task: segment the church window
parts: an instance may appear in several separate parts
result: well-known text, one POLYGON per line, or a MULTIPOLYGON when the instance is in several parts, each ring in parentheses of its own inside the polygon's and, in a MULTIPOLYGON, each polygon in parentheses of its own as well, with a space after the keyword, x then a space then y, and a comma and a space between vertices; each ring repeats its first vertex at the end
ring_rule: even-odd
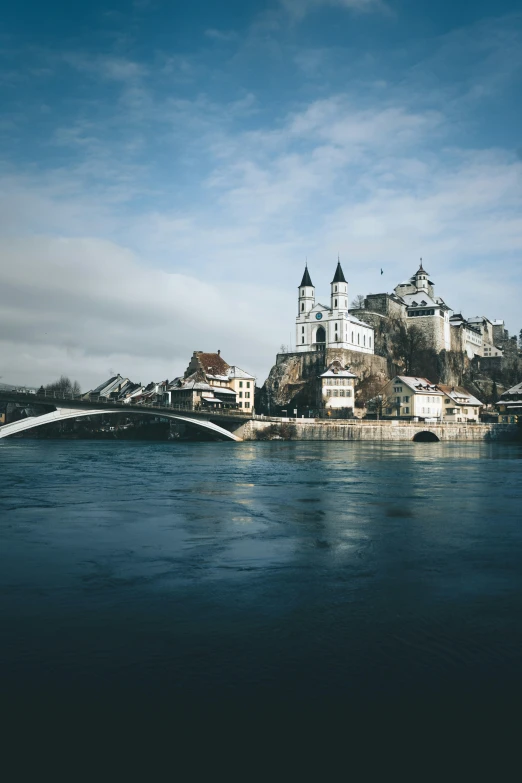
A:
POLYGON ((337 299, 335 299, 334 305, 337 309, 337 299))
POLYGON ((304 303, 301 303, 301 310, 303 313, 304 309, 304 303))
POLYGON ((302 344, 304 344, 305 340, 304 336, 302 336, 302 344))
POLYGON ((303 288, 301 292, 302 296, 304 296, 305 292, 305 291, 303 288))
POLYGON ((337 292, 337 284, 334 288, 334 291, 337 292))
POLYGON ((302 334, 304 334, 304 326, 302 326, 302 334))

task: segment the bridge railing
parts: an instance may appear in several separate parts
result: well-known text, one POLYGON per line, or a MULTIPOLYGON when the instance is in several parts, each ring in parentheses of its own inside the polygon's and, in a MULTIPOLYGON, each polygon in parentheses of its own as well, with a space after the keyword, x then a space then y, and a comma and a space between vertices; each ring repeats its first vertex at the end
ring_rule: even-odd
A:
POLYGON ((174 405, 160 401, 125 399, 112 399, 98 395, 76 395, 72 393, 44 390, 35 394, 31 394, 31 398, 36 402, 43 400, 57 402, 67 402, 94 403, 109 407, 120 407, 123 413, 125 408, 149 408, 168 411, 224 416, 237 415, 252 418, 253 414, 241 409, 232 408, 222 409, 195 409, 188 404, 174 405))

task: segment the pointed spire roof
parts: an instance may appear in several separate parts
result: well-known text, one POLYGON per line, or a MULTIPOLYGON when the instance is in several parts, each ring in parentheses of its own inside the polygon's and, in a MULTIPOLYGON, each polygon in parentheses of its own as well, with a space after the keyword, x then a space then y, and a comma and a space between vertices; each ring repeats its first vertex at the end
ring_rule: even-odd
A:
POLYGON ((311 280, 307 265, 306 264, 300 287, 305 286, 313 287, 313 284, 311 280))
POLYGON ((423 262, 421 257, 420 261, 420 265, 418 270, 416 274, 417 275, 421 273, 425 274, 429 274, 423 267, 423 262))
POLYGON ((340 263, 339 257, 338 256, 338 261, 334 277, 332 281, 332 283, 345 283, 347 282, 344 276, 344 274, 341 266, 340 263))

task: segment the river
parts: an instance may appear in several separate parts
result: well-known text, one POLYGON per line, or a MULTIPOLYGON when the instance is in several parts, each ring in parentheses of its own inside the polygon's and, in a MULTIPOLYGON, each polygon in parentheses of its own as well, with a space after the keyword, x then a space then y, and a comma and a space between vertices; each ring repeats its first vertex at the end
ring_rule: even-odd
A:
POLYGON ((250 443, 147 443, 10 439, 0 442, 0 673, 3 697, 30 706, 48 698, 97 701, 102 707, 128 703, 206 706, 217 699, 247 704, 284 702, 297 712, 304 703, 366 704, 378 708, 399 698, 503 699, 522 694, 522 444, 282 442, 250 443))

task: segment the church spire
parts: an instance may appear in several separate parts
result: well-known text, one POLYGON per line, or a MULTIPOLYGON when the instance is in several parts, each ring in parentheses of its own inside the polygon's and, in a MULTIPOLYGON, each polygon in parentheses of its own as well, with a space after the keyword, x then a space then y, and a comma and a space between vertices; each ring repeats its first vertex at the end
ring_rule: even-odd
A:
POLYGON ((334 277, 332 281, 332 283, 346 283, 346 282, 342 268, 340 264, 340 260, 338 255, 338 261, 334 277))
POLYGON ((307 265, 306 264, 300 287, 308 286, 313 288, 313 284, 311 280, 307 265))

